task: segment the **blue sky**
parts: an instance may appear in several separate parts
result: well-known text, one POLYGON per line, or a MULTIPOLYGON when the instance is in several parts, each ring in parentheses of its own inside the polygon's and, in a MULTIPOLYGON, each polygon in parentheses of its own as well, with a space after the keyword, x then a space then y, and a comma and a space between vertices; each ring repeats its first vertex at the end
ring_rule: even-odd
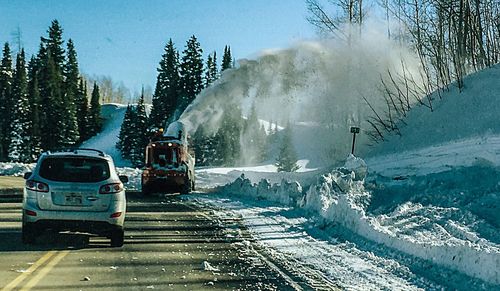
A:
POLYGON ((138 91, 142 84, 154 87, 157 66, 168 38, 172 38, 178 50, 183 51, 186 40, 192 35, 196 35, 204 51, 204 57, 213 50, 217 50, 220 62, 223 48, 227 44, 231 46, 233 56, 237 58, 254 58, 260 50, 272 48, 284 48, 298 40, 314 38, 314 29, 306 20, 307 13, 305 0, 208 0, 202 1, 162 0, 145 0, 141 1, 111 0, 102 1, 94 0, 0 0, 0 43, 7 41, 13 45, 13 34, 19 26, 22 36, 22 42, 29 56, 38 50, 41 36, 46 36, 46 32, 52 20, 57 19, 63 27, 65 41, 72 37, 77 50, 81 71, 88 74, 105 75, 110 76, 116 81, 122 81, 133 91, 138 91))

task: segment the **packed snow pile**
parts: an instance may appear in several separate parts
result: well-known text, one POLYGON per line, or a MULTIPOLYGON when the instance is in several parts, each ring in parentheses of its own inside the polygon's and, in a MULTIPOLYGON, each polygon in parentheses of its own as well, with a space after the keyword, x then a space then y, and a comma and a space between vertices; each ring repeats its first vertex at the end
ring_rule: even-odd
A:
MULTIPOLYGON (((297 181, 284 181, 280 184, 271 185, 265 178, 258 183, 253 183, 243 176, 231 183, 218 189, 225 195, 238 195, 258 199, 264 199, 303 208, 314 217, 320 217, 326 224, 339 225, 349 231, 373 241, 402 252, 463 273, 493 284, 500 284, 500 246, 495 238, 495 228, 469 211, 454 207, 440 207, 428 204, 401 201, 393 204, 394 210, 380 214, 370 211, 377 208, 372 206, 373 192, 365 190, 365 178, 367 174, 367 167, 363 160, 350 155, 344 166, 321 176, 305 192, 297 181)), ((433 197, 428 192, 419 195, 433 197)), ((495 196, 492 201, 499 198, 495 196)))
POLYGON ((36 164, 33 163, 31 164, 15 163, 9 162, 2 162, 4 163, 0 163, 0 176, 22 176, 27 172, 31 172, 35 166, 36 164))
POLYGON ((268 179, 262 179, 258 184, 254 184, 243 174, 233 182, 219 188, 218 191, 229 194, 238 195, 244 195, 245 197, 273 201, 282 203, 286 205, 294 205, 302 196, 302 187, 297 181, 289 182, 283 178, 280 184, 277 183, 271 184, 268 179))

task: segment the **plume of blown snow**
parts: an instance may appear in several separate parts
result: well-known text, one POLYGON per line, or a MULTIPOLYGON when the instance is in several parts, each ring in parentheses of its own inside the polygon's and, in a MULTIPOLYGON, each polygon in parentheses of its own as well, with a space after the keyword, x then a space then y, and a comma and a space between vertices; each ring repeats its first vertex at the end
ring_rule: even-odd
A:
MULTIPOLYGON (((291 124, 294 128, 294 144, 300 158, 305 158, 325 164, 330 164, 343 157, 350 152, 351 141, 350 126, 360 126, 362 130, 370 127, 366 121, 373 113, 362 97, 367 99, 381 115, 385 110, 386 102, 382 94, 381 79, 387 79, 389 70, 393 76, 411 74, 419 87, 423 81, 420 77, 417 56, 406 47, 395 41, 388 39, 382 25, 368 24, 361 35, 352 35, 349 42, 335 39, 299 42, 287 49, 267 51, 254 60, 240 59, 236 68, 225 70, 218 81, 201 92, 195 100, 183 113, 180 118, 193 133, 201 125, 206 132, 215 132, 219 126, 221 117, 224 111, 240 107, 245 115, 254 104, 259 119, 277 122, 281 125, 291 124)), ((358 153, 366 153, 368 140, 366 135, 360 134, 359 139, 358 153)))

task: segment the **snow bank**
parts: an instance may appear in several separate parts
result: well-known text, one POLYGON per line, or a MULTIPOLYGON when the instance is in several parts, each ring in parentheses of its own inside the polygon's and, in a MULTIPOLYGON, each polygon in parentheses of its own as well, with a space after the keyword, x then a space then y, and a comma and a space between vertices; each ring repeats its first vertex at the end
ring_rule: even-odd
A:
POLYGON ((9 163, 5 162, 7 163, 0 163, 0 176, 22 176, 25 174, 24 173, 32 171, 36 164, 34 163, 30 164, 16 163, 9 163))
POLYGON ((202 189, 212 189, 232 182, 243 174, 247 178, 253 183, 257 183, 262 179, 267 179, 271 184, 280 183, 283 179, 287 181, 295 180, 304 185, 308 185, 315 181, 315 177, 326 170, 314 168, 308 168, 308 160, 300 160, 296 163, 301 167, 297 172, 277 172, 277 167, 273 164, 268 164, 259 166, 247 167, 234 167, 216 168, 202 167, 196 168, 196 180, 197 188, 202 189))
POLYGON ((468 227, 477 222, 473 216, 465 220, 461 209, 450 207, 423 206, 417 203, 404 203, 390 213, 381 215, 372 215, 367 212, 372 197, 371 193, 365 190, 364 182, 367 172, 365 161, 350 155, 344 166, 320 177, 303 193, 301 185, 297 182, 282 181, 281 185, 270 185, 269 181, 263 179, 257 184, 252 184, 244 175, 232 183, 220 188, 221 193, 232 195, 238 195, 274 201, 303 208, 314 216, 319 216, 327 223, 334 223, 368 239, 406 253, 461 272, 493 284, 500 284, 500 250, 499 245, 480 237, 468 227))
POLYGON ((128 177, 129 178, 129 182, 125 184, 125 187, 127 191, 141 191, 141 177, 142 169, 122 167, 124 168, 116 168, 118 175, 124 175, 128 177))
POLYGON ((243 174, 235 180, 235 181, 220 188, 222 192, 230 194, 241 194, 248 198, 263 199, 281 203, 287 205, 292 205, 298 201, 302 196, 302 187, 297 181, 289 182, 283 178, 280 184, 277 183, 271 184, 269 180, 263 179, 257 184, 252 184, 252 182, 243 174))

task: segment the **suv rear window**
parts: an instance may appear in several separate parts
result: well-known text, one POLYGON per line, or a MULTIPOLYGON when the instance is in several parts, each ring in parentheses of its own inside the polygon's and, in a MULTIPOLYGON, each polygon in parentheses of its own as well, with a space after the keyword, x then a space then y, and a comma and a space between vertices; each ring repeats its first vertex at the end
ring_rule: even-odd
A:
POLYGON ((108 164, 106 160, 83 157, 51 157, 43 160, 40 169, 39 175, 44 178, 52 181, 71 182, 97 182, 105 180, 110 177, 110 172, 108 164))

